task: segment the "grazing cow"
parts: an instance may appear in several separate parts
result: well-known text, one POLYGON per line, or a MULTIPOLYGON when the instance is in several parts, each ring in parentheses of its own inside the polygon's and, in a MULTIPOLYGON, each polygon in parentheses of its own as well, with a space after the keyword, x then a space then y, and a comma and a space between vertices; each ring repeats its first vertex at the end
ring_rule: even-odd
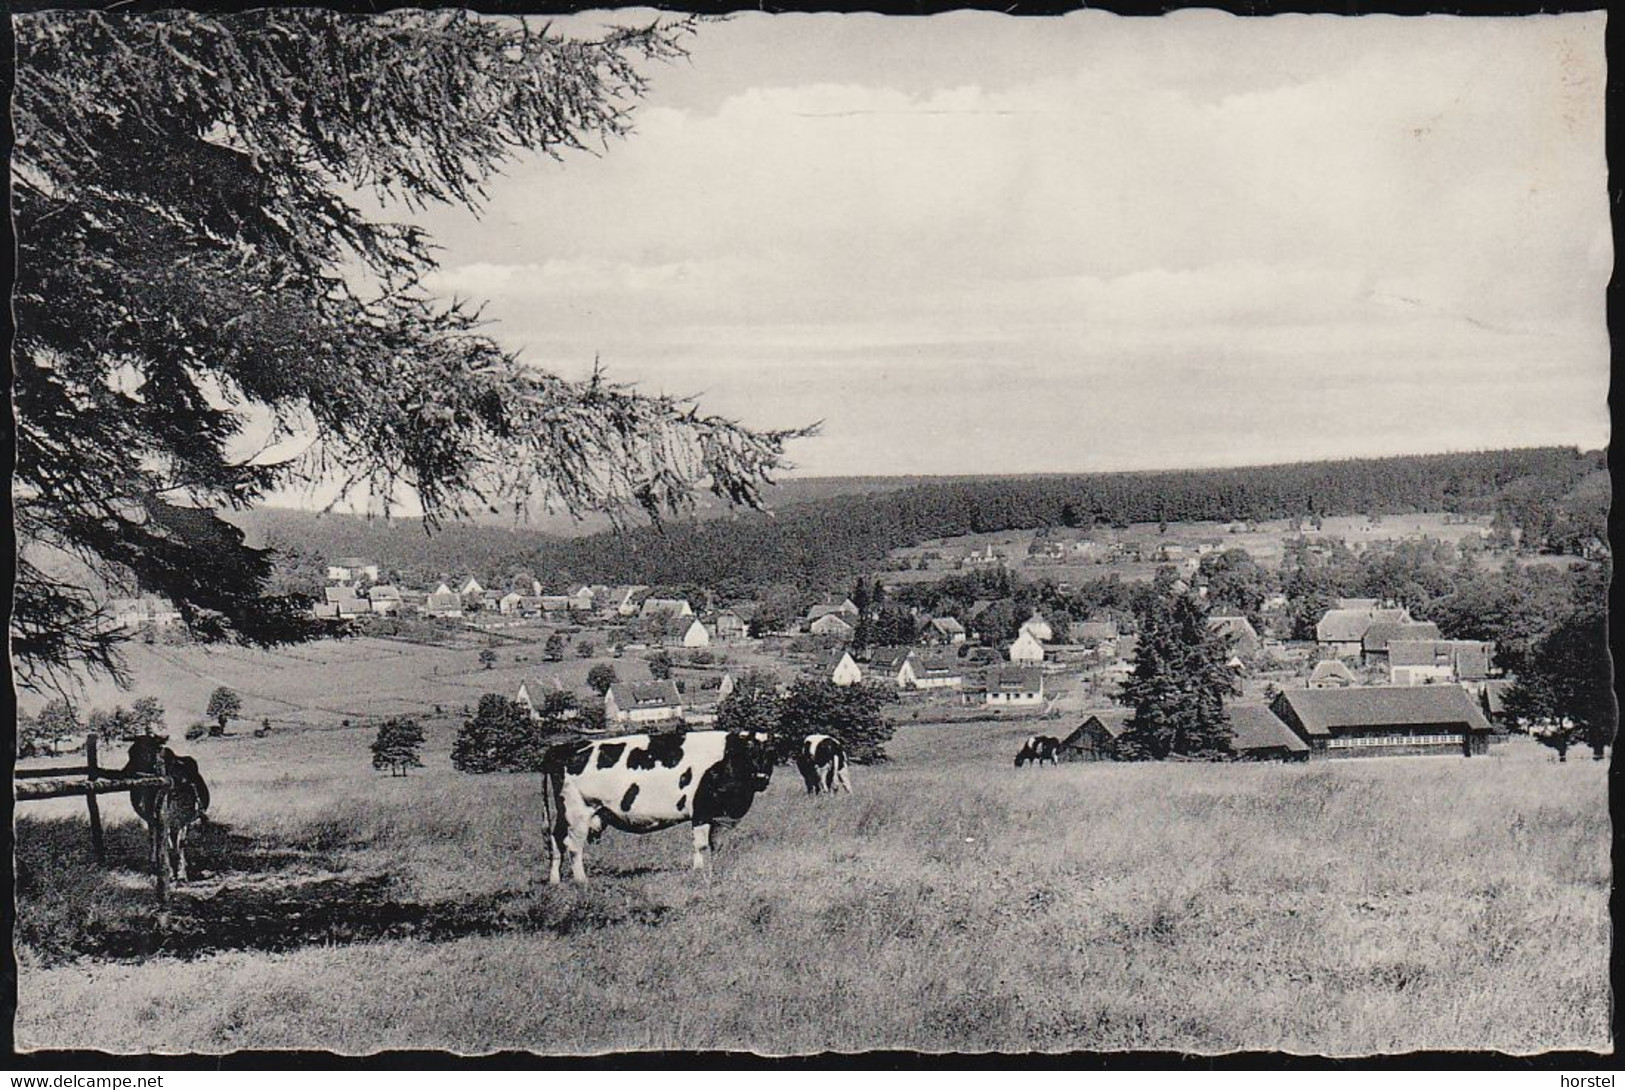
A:
POLYGON ((1058 766, 1058 753, 1061 743, 1059 739, 1049 736, 1036 735, 1028 738, 1015 758, 1015 766, 1019 768, 1030 762, 1040 765, 1047 763, 1058 766))
POLYGON ((774 761, 773 737, 762 732, 702 731, 683 734, 633 735, 563 744, 549 749, 544 759, 544 810, 548 825, 549 883, 560 882, 562 857, 568 852, 574 881, 586 882, 582 855, 585 843, 595 839, 606 825, 632 833, 651 832, 689 822, 693 831, 693 868, 705 869, 715 827, 732 825, 746 815, 757 793, 769 787, 774 761))
POLYGON ((843 747, 837 739, 823 734, 814 734, 806 737, 793 758, 805 784, 808 794, 836 793, 841 790, 851 792, 848 769, 849 763, 843 747))
MULTIPOLYGON (((124 772, 131 775, 165 775, 171 781, 171 789, 163 797, 164 815, 167 828, 167 844, 160 846, 154 838, 150 860, 154 867, 158 866, 160 849, 167 850, 170 866, 177 881, 186 881, 188 877, 185 850, 186 833, 190 825, 204 820, 210 803, 210 793, 194 758, 178 755, 166 746, 167 735, 143 735, 132 742, 124 772)), ((152 831, 156 829, 161 791, 156 788, 136 788, 130 792, 132 807, 152 831)))

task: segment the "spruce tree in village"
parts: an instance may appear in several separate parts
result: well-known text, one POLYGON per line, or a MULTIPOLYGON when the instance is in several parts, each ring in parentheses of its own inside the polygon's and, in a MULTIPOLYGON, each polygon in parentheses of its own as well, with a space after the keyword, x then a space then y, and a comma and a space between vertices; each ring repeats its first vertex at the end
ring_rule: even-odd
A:
POLYGON ((1142 609, 1134 672, 1122 684, 1119 700, 1134 711, 1118 744, 1120 753, 1129 758, 1161 760, 1173 756, 1219 759, 1231 754, 1231 736, 1224 704, 1226 697, 1240 694, 1232 671, 1228 666, 1230 637, 1208 629, 1206 612, 1199 601, 1189 593, 1173 593, 1150 599, 1142 609))

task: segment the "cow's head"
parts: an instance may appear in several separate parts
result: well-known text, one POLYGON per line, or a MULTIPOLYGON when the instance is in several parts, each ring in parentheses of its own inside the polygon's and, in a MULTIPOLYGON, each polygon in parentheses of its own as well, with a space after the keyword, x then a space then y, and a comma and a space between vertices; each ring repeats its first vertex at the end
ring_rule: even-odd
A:
POLYGON ((757 731, 730 731, 727 741, 727 762, 738 783, 757 792, 763 791, 769 786, 779 747, 772 733, 757 731))
POLYGON ((129 749, 128 766, 134 769, 150 771, 157 771, 160 766, 164 744, 169 739, 164 735, 149 734, 136 737, 132 742, 129 749))

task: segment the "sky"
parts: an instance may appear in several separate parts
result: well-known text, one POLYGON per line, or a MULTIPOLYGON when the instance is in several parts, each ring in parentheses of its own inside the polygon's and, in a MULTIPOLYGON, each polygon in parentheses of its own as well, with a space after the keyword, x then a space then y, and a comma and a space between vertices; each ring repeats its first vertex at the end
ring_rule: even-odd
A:
MULTIPOLYGON (((444 247, 433 290, 487 303, 495 335, 534 365, 581 378, 599 358, 611 377, 649 391, 698 396, 703 409, 767 428, 823 421, 822 435, 791 445, 797 475, 1009 473, 1210 466, 1608 440, 1605 290, 1612 263, 1604 153, 1603 13, 1513 18, 1282 16, 1246 19, 1206 11, 1135 20, 1089 11, 1054 20, 965 12, 928 18, 747 14, 699 28, 685 62, 652 65, 632 134, 602 152, 517 162, 493 184, 482 216, 441 209, 417 217, 444 247)), ((556 23, 583 33, 626 12, 556 23)))

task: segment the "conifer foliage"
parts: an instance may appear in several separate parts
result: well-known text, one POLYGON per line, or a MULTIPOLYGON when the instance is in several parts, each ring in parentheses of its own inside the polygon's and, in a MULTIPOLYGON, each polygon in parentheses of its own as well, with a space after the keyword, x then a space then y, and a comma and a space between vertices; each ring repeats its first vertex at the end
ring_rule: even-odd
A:
POLYGON ((680 57, 691 20, 613 31, 593 41, 460 11, 397 11, 373 17, 302 7, 234 13, 45 11, 16 16, 12 213, 17 235, 14 520, 20 545, 11 645, 24 687, 52 685, 71 663, 122 677, 121 635, 101 605, 109 594, 148 592, 170 598, 196 636, 268 644, 312 636, 302 596, 266 593, 272 559, 214 511, 251 506, 273 488, 331 479, 373 504, 416 497, 431 523, 486 507, 542 500, 569 510, 680 510, 702 483, 732 503, 752 503, 793 432, 757 433, 672 398, 644 396, 597 375, 577 383, 521 363, 482 331, 476 310, 432 298, 421 285, 436 263, 423 230, 367 211, 446 203, 477 208, 489 177, 522 151, 557 156, 628 132, 630 106, 645 89, 639 62, 680 57))
POLYGON ((1224 700, 1240 692, 1228 663, 1230 638, 1209 629, 1204 606, 1190 593, 1171 593, 1147 600, 1139 619, 1140 627, 1133 674, 1123 682, 1119 699, 1134 710, 1118 746, 1122 755, 1131 759, 1166 759, 1172 756, 1217 759, 1231 754, 1231 738, 1224 700))

